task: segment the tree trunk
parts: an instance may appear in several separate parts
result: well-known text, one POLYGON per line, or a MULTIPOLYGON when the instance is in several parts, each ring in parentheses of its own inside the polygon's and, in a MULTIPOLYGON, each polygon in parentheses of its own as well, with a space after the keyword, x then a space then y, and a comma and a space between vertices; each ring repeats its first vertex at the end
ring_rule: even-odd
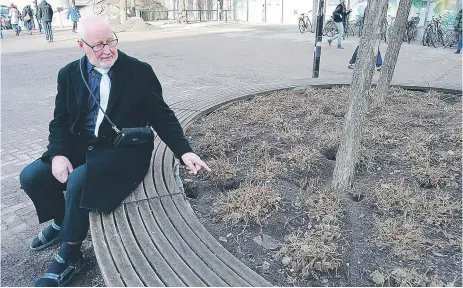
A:
POLYGON ((130 0, 130 9, 131 17, 135 17, 136 15, 135 9, 136 11, 136 5, 135 0, 130 0))
POLYGON ((346 120, 336 159, 335 169, 333 174, 332 187, 339 190, 350 188, 352 184, 361 143, 361 131, 368 104, 368 96, 375 67, 375 61, 381 30, 380 25, 382 8, 387 4, 387 0, 370 0, 367 7, 368 11, 365 21, 364 33, 360 40, 359 49, 349 96, 348 110, 345 117, 346 120))
POLYGON ((120 21, 122 25, 127 19, 127 13, 126 9, 127 7, 126 0, 120 0, 120 6, 119 4, 120 12, 120 21))
POLYGON ((372 100, 373 107, 381 106, 384 101, 384 98, 386 94, 393 77, 393 75, 402 43, 408 21, 408 18, 412 3, 412 0, 401 0, 398 7, 397 16, 394 23, 388 44, 388 47, 385 55, 384 62, 374 97, 372 100))

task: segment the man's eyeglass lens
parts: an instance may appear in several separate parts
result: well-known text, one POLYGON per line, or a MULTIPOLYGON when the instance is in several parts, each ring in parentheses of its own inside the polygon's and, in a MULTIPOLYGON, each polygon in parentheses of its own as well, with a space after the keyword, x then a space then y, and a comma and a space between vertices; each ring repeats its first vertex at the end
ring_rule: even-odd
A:
POLYGON ((118 39, 113 39, 115 40, 108 41, 107 44, 102 44, 98 44, 94 46, 93 47, 92 49, 96 52, 98 52, 104 49, 104 46, 106 45, 111 48, 116 46, 118 43, 118 39))

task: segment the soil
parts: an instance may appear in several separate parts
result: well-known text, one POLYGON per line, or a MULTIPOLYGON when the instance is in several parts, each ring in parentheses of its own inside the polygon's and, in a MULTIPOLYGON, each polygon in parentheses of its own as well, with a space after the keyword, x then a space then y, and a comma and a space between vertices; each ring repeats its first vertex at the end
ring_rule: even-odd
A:
POLYGON ((185 191, 198 218, 210 233, 229 251, 251 268, 273 284, 279 286, 423 286, 462 285, 461 272, 461 228, 461 95, 444 94, 431 91, 427 93, 393 88, 389 91, 384 105, 369 112, 363 130, 362 146, 357 166, 353 188, 347 191, 331 191, 330 186, 347 106, 349 87, 328 89, 310 89, 303 91, 283 91, 263 94, 227 105, 195 122, 186 133, 197 154, 208 163, 213 171, 194 177, 182 170, 185 191))
MULTIPOLYGON (((8 255, 8 257, 2 257, 1 262, 2 269, 1 286, 31 287, 38 277, 46 271, 55 255, 59 249, 58 243, 40 251, 28 251, 28 255, 22 259, 20 254, 18 258, 15 254, 8 255), (6 267, 14 267, 14 269, 8 268, 6 267), (5 285, 5 283, 9 283, 11 285, 5 285)), ((93 247, 90 232, 87 238, 83 243, 82 248, 83 255, 85 259, 85 265, 82 271, 77 274, 71 281, 68 286, 79 287, 104 287, 105 284, 98 266, 93 247)))

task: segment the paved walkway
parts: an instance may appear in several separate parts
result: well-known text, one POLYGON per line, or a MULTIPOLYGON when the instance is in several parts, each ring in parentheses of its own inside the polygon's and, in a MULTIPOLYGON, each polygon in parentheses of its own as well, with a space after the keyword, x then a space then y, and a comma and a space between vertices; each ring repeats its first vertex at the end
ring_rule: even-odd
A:
MULTIPOLYGON (((180 28, 162 31, 121 33, 119 48, 128 54, 150 63, 153 67, 163 85, 165 99, 171 104, 187 99, 205 99, 210 95, 248 87, 272 85, 276 83, 297 81, 311 77, 314 40, 314 34, 300 34, 295 26, 281 26, 231 24, 223 26, 204 27, 195 29, 180 28)), ((43 42, 43 35, 19 36, 7 35, 1 42, 2 55, 1 92, 1 145, 1 237, 2 265, 5 258, 26 259, 32 257, 27 247, 31 239, 44 225, 37 225, 34 207, 23 191, 19 190, 18 175, 23 167, 41 155, 47 145, 48 125, 53 113, 57 72, 65 64, 80 57, 82 53, 76 46, 77 35, 63 30, 55 35, 56 42, 51 44, 43 42)), ((398 82, 461 89, 461 57, 453 54, 453 50, 424 47, 414 44, 403 44, 393 81, 398 82)), ((344 44, 346 49, 340 50, 324 44, 322 52, 320 80, 336 82, 349 80, 353 71, 347 69, 347 63, 358 42, 358 38, 349 38, 344 44)), ((12 275, 24 273, 25 278, 31 278, 28 268, 32 263, 25 260, 23 268, 3 266, 2 286, 31 285, 30 279, 12 279, 12 275)))

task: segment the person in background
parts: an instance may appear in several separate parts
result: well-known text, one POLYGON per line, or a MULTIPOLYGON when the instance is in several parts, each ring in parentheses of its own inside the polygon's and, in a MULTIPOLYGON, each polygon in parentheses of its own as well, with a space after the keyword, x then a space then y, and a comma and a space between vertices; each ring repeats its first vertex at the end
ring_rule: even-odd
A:
POLYGON ((32 9, 30 5, 27 5, 23 8, 21 17, 22 17, 24 24, 24 26, 29 35, 32 35, 33 21, 33 13, 32 9))
POLYGON ((459 54, 461 53, 462 45, 462 10, 461 8, 457 14, 454 25, 454 29, 455 31, 458 35, 458 45, 457 50, 455 53, 455 54, 459 54))
MULTIPOLYGON (((359 46, 357 46, 353 54, 348 66, 349 69, 354 69, 357 56, 358 52, 359 46)), ((378 46, 378 51, 376 61, 376 67, 377 71, 380 71, 382 67, 382 59, 380 51, 378 46)))
POLYGON ((11 24, 15 32, 16 32, 16 36, 18 36, 20 32, 19 22, 20 14, 20 13, 16 6, 12 3, 10 7, 8 15, 10 18, 11 24))
POLYGON ((38 15, 38 9, 37 0, 34 0, 33 2, 34 10, 35 14, 34 12, 36 18, 39 31, 40 34, 42 31, 42 25, 41 20, 38 15))
POLYGON ((68 21, 70 16, 73 23, 73 32, 76 33, 77 33, 77 27, 80 16, 81 18, 78 8, 76 8, 74 4, 73 4, 71 8, 69 10, 67 14, 67 17, 68 21))
POLYGON ((43 0, 39 6, 38 9, 38 16, 42 21, 43 26, 45 31, 46 41, 47 42, 53 42, 53 36, 51 23, 52 23, 53 14, 53 10, 50 4, 43 0))
POLYGON ((337 28, 337 30, 338 34, 329 39, 328 40, 329 45, 331 46, 332 41, 337 38, 338 38, 338 43, 337 48, 340 49, 344 49, 341 44, 342 44, 342 40, 344 33, 344 24, 347 18, 347 17, 351 12, 351 10, 347 11, 345 4, 345 0, 341 0, 341 2, 335 9, 333 13, 333 21, 334 21, 337 28))

